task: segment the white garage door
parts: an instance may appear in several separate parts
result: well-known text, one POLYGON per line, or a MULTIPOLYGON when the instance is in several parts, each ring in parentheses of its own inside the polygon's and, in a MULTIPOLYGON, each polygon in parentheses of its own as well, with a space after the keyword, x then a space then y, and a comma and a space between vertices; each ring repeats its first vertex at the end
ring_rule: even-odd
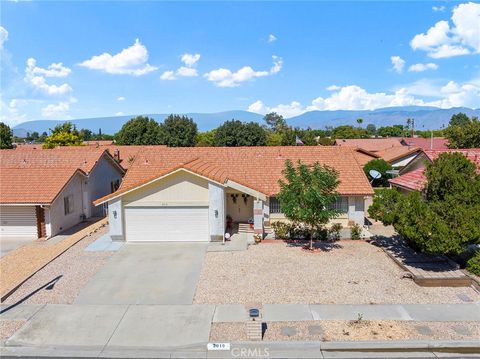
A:
POLYGON ((0 233, 2 237, 22 237, 36 239, 37 235, 35 208, 34 206, 25 207, 19 206, 0 206, 0 233))
POLYGON ((125 213, 126 241, 209 241, 208 218, 208 207, 126 207, 125 213))

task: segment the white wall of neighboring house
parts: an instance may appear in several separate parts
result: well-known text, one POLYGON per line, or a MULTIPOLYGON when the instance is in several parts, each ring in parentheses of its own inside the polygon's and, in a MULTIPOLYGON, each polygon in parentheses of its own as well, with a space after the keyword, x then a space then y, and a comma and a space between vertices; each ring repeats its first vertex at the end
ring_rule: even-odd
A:
POLYGON ((103 155, 99 160, 90 173, 87 182, 84 198, 86 215, 87 217, 94 216, 103 216, 103 206, 99 206, 95 207, 92 202, 111 193, 111 181, 122 180, 122 172, 114 162, 113 164, 113 160, 106 155, 103 155))
POLYGON ((81 222, 84 211, 84 203, 83 190, 85 185, 86 177, 80 173, 76 173, 59 194, 49 208, 50 225, 51 237, 81 222), (70 195, 73 200, 73 211, 65 215, 64 198, 70 195))
POLYGON ((396 169, 400 169, 404 167, 410 163, 418 154, 417 152, 416 152, 400 159, 391 162, 392 167, 396 169))

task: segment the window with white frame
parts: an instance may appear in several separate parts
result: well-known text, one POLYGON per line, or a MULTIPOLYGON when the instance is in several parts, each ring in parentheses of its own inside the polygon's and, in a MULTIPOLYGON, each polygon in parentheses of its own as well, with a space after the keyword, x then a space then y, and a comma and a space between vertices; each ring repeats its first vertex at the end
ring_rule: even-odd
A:
POLYGON ((336 201, 332 206, 332 208, 340 211, 346 213, 348 212, 348 197, 338 197, 336 201))
POLYGON ((270 213, 276 213, 280 214, 282 213, 280 204, 279 200, 275 197, 270 197, 269 207, 270 209, 270 213))
POLYGON ((64 214, 66 215, 70 214, 74 212, 74 202, 73 195, 69 195, 64 197, 64 214))

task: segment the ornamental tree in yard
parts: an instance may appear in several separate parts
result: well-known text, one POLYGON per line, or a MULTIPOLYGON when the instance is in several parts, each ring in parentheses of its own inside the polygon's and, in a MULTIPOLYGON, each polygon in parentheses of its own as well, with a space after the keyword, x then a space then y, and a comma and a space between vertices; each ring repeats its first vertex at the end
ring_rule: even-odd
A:
POLYGON ((11 129, 9 126, 2 122, 0 122, 0 149, 9 149, 13 148, 12 140, 13 134, 11 129))
POLYGON ((65 122, 55 127, 52 132, 45 140, 43 147, 50 149, 59 146, 78 146, 82 145, 82 140, 79 133, 71 123, 65 122))
POLYGON ((310 165, 304 164, 299 161, 296 167, 291 161, 287 160, 283 171, 284 179, 279 181, 280 191, 277 196, 279 200, 282 211, 288 219, 294 222, 305 224, 309 231, 310 249, 313 250, 313 233, 319 230, 333 218, 338 216, 341 212, 332 207, 339 196, 337 189, 339 183, 338 176, 338 172, 333 168, 317 163, 310 165))
POLYGON ((389 170, 392 170, 393 168, 390 164, 383 159, 379 158, 380 159, 374 159, 370 161, 365 165, 363 169, 369 180, 372 181, 372 185, 375 187, 388 187, 389 185, 388 179, 392 176, 386 172, 389 170), (377 179, 373 179, 370 174, 370 170, 375 170, 381 173, 381 178, 377 179))
POLYGON ((168 116, 160 126, 160 132, 161 142, 170 147, 193 147, 196 143, 196 137, 198 132, 197 125, 192 119, 186 116, 174 115, 173 114, 168 116))
POLYGON ((133 118, 124 124, 120 130, 115 136, 117 145, 154 145, 161 144, 160 133, 160 126, 155 120, 144 116, 138 116, 133 118))

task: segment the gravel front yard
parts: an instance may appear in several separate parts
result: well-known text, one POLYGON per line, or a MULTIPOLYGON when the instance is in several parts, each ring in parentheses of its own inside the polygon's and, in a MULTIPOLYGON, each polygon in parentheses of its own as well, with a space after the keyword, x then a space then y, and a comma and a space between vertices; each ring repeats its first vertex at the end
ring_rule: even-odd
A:
POLYGON ((4 304, 12 304, 20 300, 59 276, 62 276, 54 286, 53 289, 42 289, 23 302, 27 304, 72 304, 79 292, 90 279, 114 252, 88 252, 84 251, 85 247, 108 232, 108 227, 105 226, 94 233, 86 237, 74 245, 61 255, 35 274, 23 284, 10 296, 5 300, 4 304))
MULTIPOLYGON (((476 340, 480 335, 480 328, 478 323, 448 322, 416 322, 394 321, 350 321, 330 321, 280 322, 266 323, 263 341, 348 341, 371 340, 476 340)), ((210 334, 210 341, 214 342, 233 341, 243 341, 247 340, 245 332, 245 323, 213 323, 210 334)))
POLYGON ((247 251, 237 252, 207 252, 193 303, 232 304, 240 304, 256 302, 273 304, 284 303, 360 304, 431 303, 465 303, 462 299, 466 296, 475 302, 480 302, 480 294, 471 288, 466 287, 456 288, 430 288, 417 286, 411 279, 401 279, 403 272, 382 250, 366 242, 345 240, 338 242, 329 250, 314 254, 305 252, 298 247, 289 247, 284 242, 250 246, 247 251))

